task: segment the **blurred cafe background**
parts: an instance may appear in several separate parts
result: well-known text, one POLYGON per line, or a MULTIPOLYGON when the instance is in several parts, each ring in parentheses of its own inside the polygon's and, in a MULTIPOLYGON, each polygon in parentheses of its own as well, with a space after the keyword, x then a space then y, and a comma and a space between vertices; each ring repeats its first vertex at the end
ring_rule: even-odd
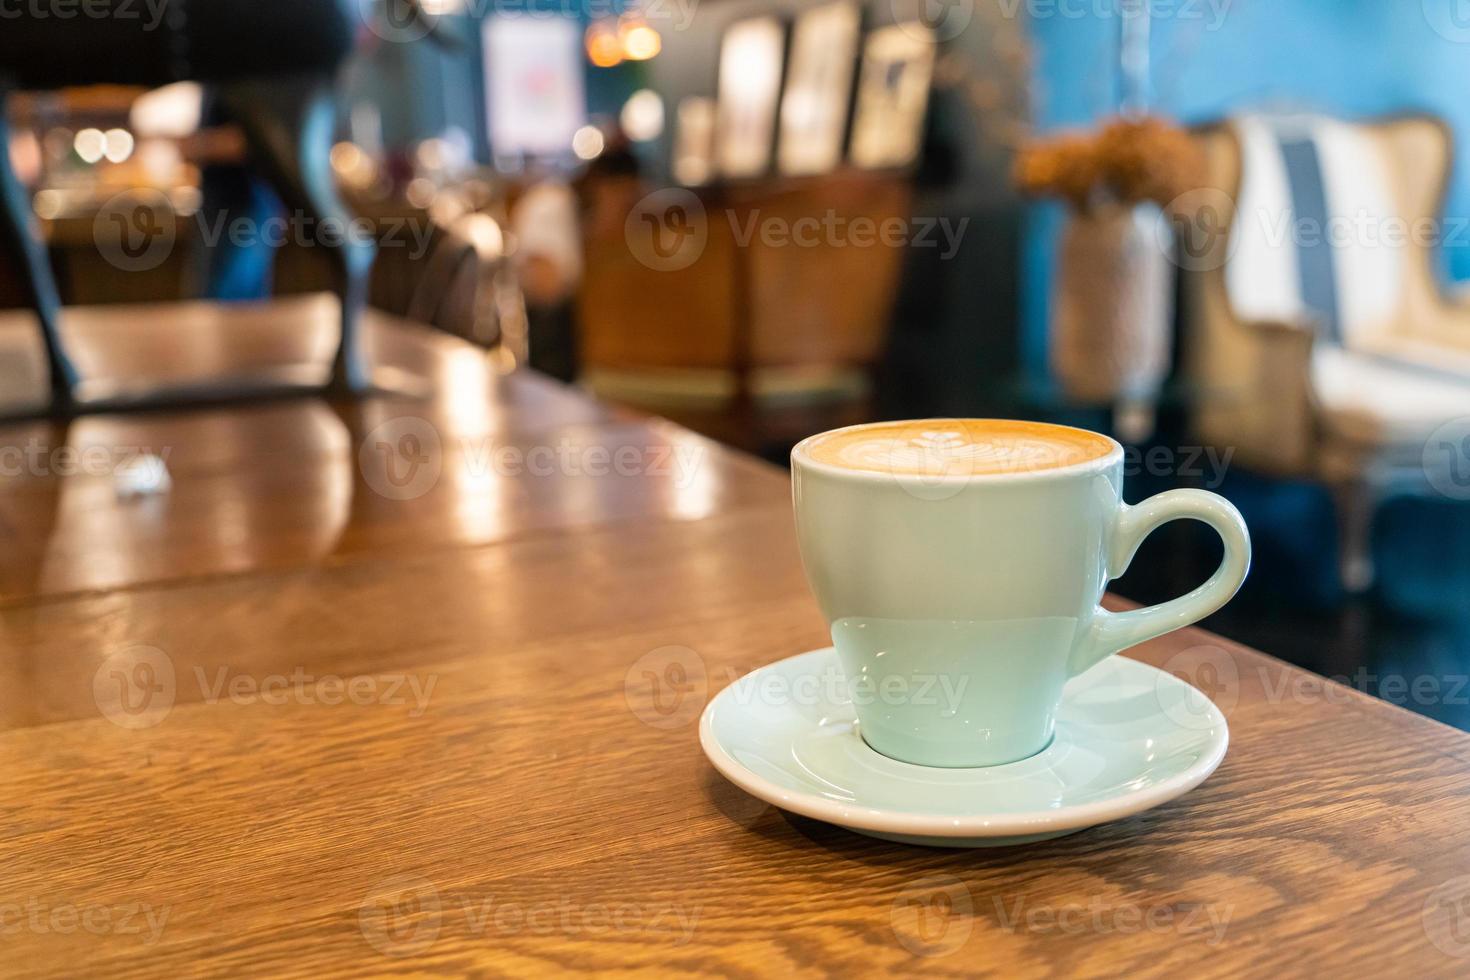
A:
MULTIPOLYGON (((0 0, 0 77, 8 154, 0 200, 0 412, 15 418, 48 413, 67 399, 70 360, 36 340, 59 307, 209 301, 232 304, 337 291, 347 326, 359 308, 382 310, 478 344, 501 372, 536 370, 782 464, 795 441, 821 429, 878 418, 1006 415, 1105 430, 1126 445, 1129 500, 1175 486, 1202 486, 1230 497, 1252 526, 1257 563, 1242 595, 1208 627, 1464 729, 1470 722, 1470 611, 1470 276, 1470 19, 1455 0, 398 0, 116 0, 78 5, 0 0)), ((1156 602, 1202 580, 1219 559, 1212 534, 1176 523, 1154 535, 1117 592, 1156 602)), ((336 380, 358 388, 347 352, 336 380)))

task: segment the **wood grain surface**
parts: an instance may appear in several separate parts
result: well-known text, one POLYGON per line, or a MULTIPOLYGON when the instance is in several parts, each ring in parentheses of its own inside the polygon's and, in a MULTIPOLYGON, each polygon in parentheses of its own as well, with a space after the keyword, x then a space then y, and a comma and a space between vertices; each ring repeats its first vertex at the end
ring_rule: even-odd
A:
MULTIPOLYGON (((781 812, 732 788, 702 758, 694 724, 709 696, 749 669, 827 642, 795 554, 786 475, 656 421, 633 420, 529 375, 497 376, 480 360, 428 403, 372 403, 347 409, 310 401, 7 427, 0 450, 41 443, 44 465, 0 478, 0 973, 8 976, 357 975, 861 975, 900 972, 1008 976, 1463 976, 1470 965, 1470 737, 1195 629, 1176 633, 1131 652, 1203 687, 1230 718, 1232 743, 1222 768, 1196 791, 1148 813, 1052 842, 998 851, 942 851, 881 842, 781 812), (471 466, 463 435, 526 451, 567 441, 579 465, 609 449, 699 448, 690 473, 529 472, 471 466), (164 498, 118 499, 107 472, 60 472, 53 448, 169 445, 174 490, 164 498), (438 480, 412 497, 382 479, 372 434, 402 418, 424 419, 441 440, 438 480)), ((434 341, 415 357, 471 357, 434 341)))

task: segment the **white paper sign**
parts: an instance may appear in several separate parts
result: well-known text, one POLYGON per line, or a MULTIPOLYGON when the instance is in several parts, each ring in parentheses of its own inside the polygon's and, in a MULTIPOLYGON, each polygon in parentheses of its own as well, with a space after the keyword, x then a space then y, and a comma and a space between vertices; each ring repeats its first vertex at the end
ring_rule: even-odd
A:
POLYGON ((555 156, 569 152, 574 132, 587 122, 583 75, 580 27, 570 18, 493 15, 483 25, 486 94, 491 148, 495 155, 555 156))

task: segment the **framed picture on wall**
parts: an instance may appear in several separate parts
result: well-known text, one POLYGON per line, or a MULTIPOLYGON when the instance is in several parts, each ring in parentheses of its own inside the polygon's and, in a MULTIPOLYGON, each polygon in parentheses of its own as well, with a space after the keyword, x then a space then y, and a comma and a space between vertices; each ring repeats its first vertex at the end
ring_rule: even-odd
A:
POLYGON ((871 169, 901 168, 911 165, 919 154, 934 64, 936 45, 932 31, 919 22, 907 22, 877 29, 870 33, 865 44, 855 110, 850 156, 856 166, 871 169))
POLYGON ((714 99, 692 96, 679 100, 676 116, 672 166, 675 179, 686 186, 700 185, 707 182, 713 174, 716 109, 714 99))
POLYGON ((778 172, 787 175, 827 174, 842 161, 862 20, 859 7, 844 0, 810 9, 797 17, 793 27, 786 80, 781 101, 778 152, 778 172))
POLYGON ((769 170, 774 140, 785 50, 785 25, 777 17, 758 17, 738 21, 728 27, 721 41, 718 76, 716 146, 717 171, 723 177, 741 179, 761 176, 769 170))
POLYGON ((581 43, 582 30, 571 18, 506 15, 486 19, 482 29, 490 146, 497 157, 561 156, 568 152, 573 134, 588 121, 586 116, 581 43))

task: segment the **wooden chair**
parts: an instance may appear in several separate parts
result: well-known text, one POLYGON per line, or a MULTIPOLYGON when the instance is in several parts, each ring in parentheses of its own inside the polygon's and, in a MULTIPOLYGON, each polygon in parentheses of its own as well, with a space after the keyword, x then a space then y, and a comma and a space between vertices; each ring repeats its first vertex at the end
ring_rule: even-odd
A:
POLYGON ((1449 174, 1451 135, 1439 119, 1412 115, 1360 123, 1313 116, 1246 116, 1200 132, 1209 167, 1206 208, 1185 241, 1184 265, 1197 270, 1187 368, 1200 393, 1196 424, 1204 441, 1234 448, 1241 463, 1269 473, 1320 479, 1333 489, 1338 503, 1343 582, 1350 590, 1365 588, 1371 580, 1369 533, 1375 502, 1389 489, 1425 492, 1458 478, 1463 446, 1441 453, 1433 438, 1448 422, 1470 418, 1470 303, 1446 295, 1435 272, 1440 210, 1449 174))
POLYGON ((591 192, 586 228, 586 271, 579 299, 580 346, 585 382, 601 394, 657 411, 724 440, 758 451, 792 441, 818 429, 860 420, 868 415, 869 375, 882 350, 905 249, 880 242, 853 244, 851 224, 909 218, 910 189, 899 175, 846 171, 822 177, 703 192, 698 197, 705 242, 696 260, 678 269, 652 268, 641 249, 630 247, 628 217, 651 190, 629 177, 607 182, 591 192), (780 241, 779 230, 790 230, 803 240, 780 241), (774 239, 761 228, 779 229, 774 239))

